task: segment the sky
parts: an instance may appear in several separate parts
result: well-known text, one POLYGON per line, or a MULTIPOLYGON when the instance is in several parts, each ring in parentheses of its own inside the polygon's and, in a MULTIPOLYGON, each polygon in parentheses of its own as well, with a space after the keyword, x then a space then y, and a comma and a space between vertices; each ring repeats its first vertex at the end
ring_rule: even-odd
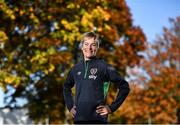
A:
POLYGON ((2 89, 0 87, 0 107, 3 107, 3 100, 4 96, 2 95, 4 95, 2 89))
MULTIPOLYGON (((131 14, 132 14, 133 24, 141 27, 145 34, 148 42, 153 42, 155 39, 157 35, 162 35, 163 32, 162 31, 163 27, 170 27, 170 24, 168 19, 171 17, 172 18, 176 18, 174 17, 180 16, 180 0, 126 0, 128 6, 129 6, 131 14)), ((0 107, 2 107, 4 106, 3 99, 4 95, 1 88, 0 89, 0 107)))
POLYGON ((168 28, 170 27, 169 18, 175 18, 178 16, 180 16, 180 0, 126 0, 127 4, 130 9, 131 15, 132 13, 133 24, 136 25, 140 26, 144 32, 147 38, 148 43, 149 42, 153 42, 155 39, 157 35, 162 35, 163 33, 163 27, 167 27, 168 28))

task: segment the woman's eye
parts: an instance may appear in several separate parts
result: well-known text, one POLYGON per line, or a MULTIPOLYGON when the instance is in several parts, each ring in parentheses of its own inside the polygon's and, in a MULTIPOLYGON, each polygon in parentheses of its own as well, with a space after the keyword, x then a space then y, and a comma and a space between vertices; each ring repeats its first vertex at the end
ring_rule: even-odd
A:
POLYGON ((86 43, 83 44, 86 46, 88 46, 88 44, 86 43))
POLYGON ((94 46, 96 46, 96 44, 91 44, 94 46))

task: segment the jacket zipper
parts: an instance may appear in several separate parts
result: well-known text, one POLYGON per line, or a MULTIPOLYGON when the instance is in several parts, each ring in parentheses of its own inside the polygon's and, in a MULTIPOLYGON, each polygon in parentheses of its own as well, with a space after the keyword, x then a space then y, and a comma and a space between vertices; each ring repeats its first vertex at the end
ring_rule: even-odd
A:
POLYGON ((88 69, 88 63, 89 62, 85 61, 85 73, 84 78, 86 78, 88 69))

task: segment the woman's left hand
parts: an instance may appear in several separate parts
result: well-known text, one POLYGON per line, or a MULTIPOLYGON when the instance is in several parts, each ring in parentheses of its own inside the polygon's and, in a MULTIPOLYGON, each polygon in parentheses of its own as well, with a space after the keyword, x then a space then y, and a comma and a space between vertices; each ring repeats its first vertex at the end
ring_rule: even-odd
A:
POLYGON ((96 108, 96 112, 101 115, 108 115, 110 112, 111 114, 111 112, 110 108, 106 105, 101 105, 96 108))

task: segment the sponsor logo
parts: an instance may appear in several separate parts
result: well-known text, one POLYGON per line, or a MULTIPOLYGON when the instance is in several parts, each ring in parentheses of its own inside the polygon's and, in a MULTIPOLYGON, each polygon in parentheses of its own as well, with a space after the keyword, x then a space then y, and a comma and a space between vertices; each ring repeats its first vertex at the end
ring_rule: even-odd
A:
POLYGON ((97 68, 91 68, 90 71, 91 75, 89 75, 89 79, 94 79, 94 81, 97 77, 97 75, 95 75, 97 72, 97 68))

